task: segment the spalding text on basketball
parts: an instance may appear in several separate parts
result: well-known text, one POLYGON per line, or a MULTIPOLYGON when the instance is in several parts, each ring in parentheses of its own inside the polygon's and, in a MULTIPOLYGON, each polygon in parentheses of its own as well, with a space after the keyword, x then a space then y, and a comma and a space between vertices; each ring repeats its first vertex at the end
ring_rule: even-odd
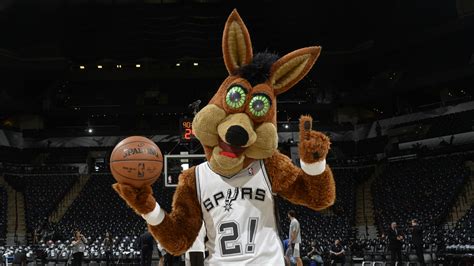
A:
POLYGON ((123 158, 126 158, 131 155, 140 154, 148 154, 158 157, 158 153, 155 149, 151 148, 143 148, 137 147, 139 148, 133 148, 125 149, 123 153, 123 158))

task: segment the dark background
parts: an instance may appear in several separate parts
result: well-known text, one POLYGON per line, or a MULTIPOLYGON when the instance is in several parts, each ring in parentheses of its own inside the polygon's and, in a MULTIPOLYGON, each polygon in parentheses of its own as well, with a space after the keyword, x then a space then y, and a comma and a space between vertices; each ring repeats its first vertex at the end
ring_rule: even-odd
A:
POLYGON ((467 1, 422 0, 414 1, 265 1, 117 0, 32 0, 6 1, 0 2, 0 120, 3 127, 23 130, 26 136, 52 130, 57 134, 87 134, 84 128, 95 127, 95 134, 116 134, 122 131, 139 130, 161 131, 178 129, 178 118, 191 115, 192 110, 186 107, 192 102, 199 99, 203 101, 201 107, 209 100, 227 74, 222 59, 220 46, 223 27, 227 17, 233 8, 237 8, 250 32, 255 52, 268 50, 282 55, 304 46, 319 45, 323 47, 322 53, 313 70, 293 89, 279 98, 279 121, 294 121, 303 113, 311 113, 320 124, 337 126, 352 121, 363 123, 387 117, 469 100, 474 82, 474 7, 467 1))

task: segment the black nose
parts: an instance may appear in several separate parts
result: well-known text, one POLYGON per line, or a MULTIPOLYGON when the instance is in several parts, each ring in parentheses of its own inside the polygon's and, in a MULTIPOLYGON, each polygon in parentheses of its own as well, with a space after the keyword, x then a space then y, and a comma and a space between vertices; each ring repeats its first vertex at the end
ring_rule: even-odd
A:
POLYGON ((243 127, 236 125, 229 127, 226 133, 225 137, 227 142, 233 146, 243 146, 248 142, 249 136, 247 132, 243 127))

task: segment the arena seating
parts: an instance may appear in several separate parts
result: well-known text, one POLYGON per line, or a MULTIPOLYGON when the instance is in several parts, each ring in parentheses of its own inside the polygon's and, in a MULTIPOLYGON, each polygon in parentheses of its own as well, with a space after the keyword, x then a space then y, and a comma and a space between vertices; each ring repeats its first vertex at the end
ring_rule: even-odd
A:
MULTIPOLYGON (((9 258, 14 261, 16 256, 20 254, 24 254, 26 258, 26 262, 35 265, 40 265, 43 263, 51 265, 65 265, 72 260, 72 249, 71 244, 72 238, 64 240, 65 241, 58 240, 54 242, 52 241, 42 242, 38 245, 32 246, 8 247, 0 246, 0 258, 3 257, 9 258)), ((130 263, 138 263, 140 259, 140 252, 137 248, 137 244, 138 236, 129 237, 128 235, 124 237, 113 237, 113 245, 112 254, 109 260, 115 264, 130 263)), ((106 262, 105 250, 102 237, 94 239, 89 238, 84 255, 83 263, 97 263, 106 262)), ((0 259, 0 266, 2 263, 0 259)))
MULTIPOLYGON (((473 209, 451 229, 444 229, 441 225, 450 209, 460 188, 464 184, 468 171, 464 167, 464 155, 459 155, 445 156, 389 163, 379 178, 374 181, 373 186, 376 225, 382 233, 392 220, 396 221, 407 231, 408 237, 402 249, 408 262, 414 252, 410 242, 409 232, 405 225, 410 218, 417 218, 423 223, 425 246, 430 255, 441 250, 450 250, 454 253, 469 250, 473 237, 473 209)), ((99 261, 104 259, 102 248, 100 244, 106 231, 110 231, 115 238, 114 260, 135 260, 139 256, 134 247, 136 239, 146 228, 144 221, 129 208, 110 187, 115 181, 109 173, 94 173, 59 223, 51 226, 56 232, 55 242, 44 246, 50 261, 63 262, 68 259, 70 249, 68 243, 75 229, 80 229, 91 243, 87 248, 86 260, 99 261)), ((369 240, 355 239, 353 228, 355 216, 355 189, 357 185, 372 174, 374 167, 335 165, 333 171, 336 179, 337 199, 330 212, 319 213, 300 206, 295 206, 279 197, 277 201, 280 218, 282 238, 287 238, 289 222, 286 215, 289 209, 294 209, 301 224, 303 241, 302 255, 308 251, 311 240, 316 240, 327 254, 335 238, 340 238, 350 254, 375 259, 387 259, 387 240, 382 238, 369 240)), ((59 191, 68 191, 67 187, 55 191, 50 184, 55 183, 57 188, 69 185, 60 183, 58 179, 70 175, 31 174, 31 168, 15 169, 24 175, 6 174, 6 181, 15 188, 25 191, 27 207, 27 222, 31 229, 39 224, 47 211, 32 211, 39 208, 53 208, 57 202, 51 201, 51 205, 40 203, 45 194, 50 198, 61 198, 59 191), (37 205, 31 202, 36 201, 37 205)), ((156 182, 153 187, 155 196, 165 210, 170 211, 174 188, 164 188, 163 182, 156 182)), ((34 247, 26 247, 25 249, 33 259, 34 247)), ((68 180, 75 179, 78 175, 71 175, 68 180)), ((43 167, 42 170, 48 172, 51 168, 43 167)))
MULTIPOLYGON (((117 181, 108 173, 103 173, 99 174, 93 174, 85 185, 82 191, 75 200, 64 216, 55 227, 56 231, 63 236, 69 237, 75 229, 80 229, 85 235, 94 239, 105 234, 108 230, 112 235, 119 236, 137 236, 145 230, 145 221, 130 209, 111 187, 117 181)), ((164 188, 161 182, 157 182, 154 186, 154 194, 160 204, 165 210, 169 211, 171 207, 171 201, 174 189, 164 188)))
POLYGON ((33 174, 28 174, 23 175, 11 174, 6 174, 5 179, 13 188, 24 193, 25 205, 25 215, 27 228, 29 232, 31 232, 40 225, 41 225, 45 218, 50 215, 78 178, 78 174, 52 174, 42 173, 33 174))
POLYGON ((327 252, 335 239, 338 238, 342 240, 344 244, 348 244, 355 234, 352 228, 355 218, 355 186, 365 178, 369 177, 374 168, 370 167, 359 168, 339 167, 335 167, 333 170, 337 187, 336 192, 336 202, 332 208, 333 214, 328 215, 313 211, 305 207, 294 205, 283 199, 278 198, 278 209, 280 216, 280 223, 282 226, 282 238, 288 238, 288 231, 289 221, 287 217, 287 212, 292 208, 297 214, 297 218, 300 223, 302 231, 302 246, 303 254, 309 248, 311 240, 316 240, 321 247, 327 252))
POLYGON ((60 164, 71 163, 85 163, 87 158, 88 152, 89 150, 85 148, 52 148, 44 151, 45 157, 45 163, 50 164, 57 164, 62 163, 60 164))
POLYGON ((450 229, 445 231, 443 242, 446 243, 444 258, 447 263, 450 263, 450 265, 473 265, 474 263, 474 205, 455 225, 454 227, 450 229))
MULTIPOLYGON (((62 219, 54 228, 64 236, 70 236, 73 230, 78 228, 88 237, 94 239, 103 235, 106 230, 119 237, 128 236, 135 236, 141 233, 145 228, 145 224, 142 219, 131 210, 110 187, 115 181, 110 174, 93 174, 81 193, 62 219), (104 223, 105 216, 108 222, 104 223)), ((330 239, 325 245, 328 246, 336 236, 348 240, 352 234, 351 226, 354 219, 355 185, 361 177, 368 176, 370 172, 369 168, 342 168, 335 169, 338 199, 334 208, 335 215, 329 216, 323 216, 304 207, 294 206, 283 200, 279 201, 278 206, 283 219, 290 208, 296 209, 301 221, 306 243, 314 238, 322 240, 330 239)), ((155 196, 165 210, 170 211, 174 188, 165 188, 161 182, 157 182, 153 187, 155 196)))
POLYGON ((474 243, 474 206, 472 206, 466 214, 462 218, 458 220, 454 227, 446 231, 445 236, 447 244, 452 245, 463 245, 469 243, 474 243))
POLYGON ((143 220, 130 209, 116 193, 111 186, 115 181, 110 174, 93 174, 64 216, 55 227, 55 230, 65 237, 69 237, 73 235, 73 230, 80 229, 85 236, 94 238, 105 235, 106 230, 117 236, 136 235, 145 229, 143 220))
POLYGON ((336 201, 332 209, 335 214, 347 218, 350 224, 350 225, 354 225, 355 221, 356 199, 356 186, 362 182, 365 179, 369 177, 373 171, 373 167, 369 166, 370 167, 357 167, 353 168, 341 167, 333 167, 333 173, 335 177, 336 185, 336 201))
POLYGON ((375 221, 380 233, 387 229, 391 222, 394 221, 398 223, 400 228, 403 230, 411 219, 416 218, 426 227, 435 226, 443 222, 452 206, 461 187, 465 182, 469 174, 468 169, 464 167, 463 155, 452 155, 432 158, 389 163, 382 175, 374 181, 372 189, 374 203, 375 221))
POLYGON ((6 238, 7 224, 7 216, 8 200, 7 193, 3 187, 0 187, 0 245, 3 245, 4 239, 6 238))

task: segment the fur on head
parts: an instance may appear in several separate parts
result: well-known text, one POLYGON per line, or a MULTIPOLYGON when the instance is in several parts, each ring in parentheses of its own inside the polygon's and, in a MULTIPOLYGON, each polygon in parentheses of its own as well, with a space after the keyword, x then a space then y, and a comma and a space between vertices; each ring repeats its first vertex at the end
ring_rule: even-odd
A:
POLYGON ((276 55, 266 52, 253 55, 251 40, 247 28, 236 10, 233 10, 226 22, 223 34, 222 45, 224 62, 229 74, 207 106, 197 113, 193 122, 193 131, 203 146, 208 160, 213 170, 219 174, 226 176, 233 176, 254 160, 269 158, 277 150, 278 138, 276 124, 276 96, 290 89, 308 73, 320 54, 321 48, 317 46, 304 48, 294 51, 280 58, 276 55))

